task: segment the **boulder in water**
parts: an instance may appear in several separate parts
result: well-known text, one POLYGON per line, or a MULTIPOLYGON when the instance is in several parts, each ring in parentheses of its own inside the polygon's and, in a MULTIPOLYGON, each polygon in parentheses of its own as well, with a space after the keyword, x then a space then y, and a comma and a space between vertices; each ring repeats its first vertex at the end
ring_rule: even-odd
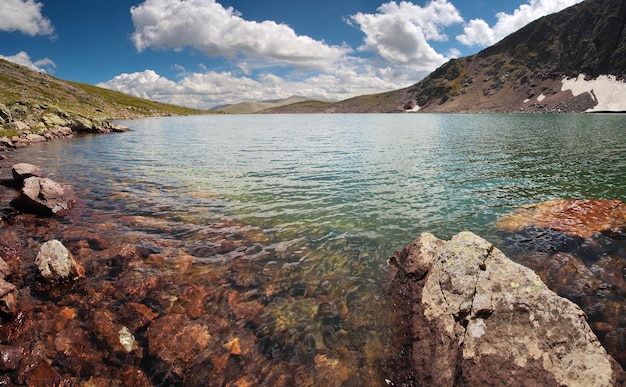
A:
POLYGON ((19 184, 23 184, 24 180, 30 177, 44 177, 43 173, 39 167, 35 165, 27 163, 18 163, 13 165, 12 166, 12 174, 15 181, 19 184))
POLYGON ((48 178, 34 177, 30 177, 24 180, 22 190, 19 196, 11 202, 11 205, 19 210, 30 213, 47 216, 56 215, 62 215, 68 212, 77 200, 75 193, 69 186, 60 184, 48 178))
POLYGON ((84 276, 84 269, 82 265, 76 261, 70 251, 58 240, 51 240, 41 245, 40 249, 35 261, 40 275, 45 279, 52 282, 62 280, 71 279, 84 276))
POLYGON ((462 232, 446 242, 426 233, 389 259, 397 270, 393 282, 395 312, 400 321, 400 331, 396 338, 401 351, 394 384, 437 385, 508 385, 513 380, 523 380, 525 385, 618 385, 626 380, 626 374, 615 360, 609 356, 587 324, 584 312, 573 303, 549 290, 533 271, 512 261, 487 241, 469 232, 462 232))

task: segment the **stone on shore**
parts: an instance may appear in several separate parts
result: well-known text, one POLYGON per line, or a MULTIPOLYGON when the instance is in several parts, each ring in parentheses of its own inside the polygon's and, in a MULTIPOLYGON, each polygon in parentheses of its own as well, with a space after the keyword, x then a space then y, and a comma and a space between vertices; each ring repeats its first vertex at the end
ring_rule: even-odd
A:
POLYGON ((15 181, 21 185, 23 184, 24 180, 30 177, 44 177, 43 173, 39 167, 35 165, 27 163, 18 163, 13 165, 12 166, 12 174, 15 181))
POLYGON ((22 190, 19 196, 11 202, 12 206, 21 211, 45 216, 62 215, 68 212, 77 200, 75 193, 69 186, 60 184, 48 178, 34 177, 30 177, 24 180, 22 190))
POLYGON ((389 262, 397 269, 392 286, 396 316, 401 320, 396 345, 406 349, 398 355, 398 373, 393 381, 397 385, 407 384, 448 386, 457 385, 509 385, 513 380, 525 385, 566 385, 611 386, 624 384, 626 375, 615 360, 608 355, 587 323, 585 315, 579 307, 549 290, 533 271, 513 262, 487 241, 469 232, 462 232, 447 242, 438 239, 430 234, 424 234, 402 250, 395 253, 389 262))
POLYGON ((58 240, 51 240, 42 244, 35 260, 35 263, 41 276, 48 281, 53 282, 83 277, 85 272, 83 266, 75 260, 71 252, 58 240))

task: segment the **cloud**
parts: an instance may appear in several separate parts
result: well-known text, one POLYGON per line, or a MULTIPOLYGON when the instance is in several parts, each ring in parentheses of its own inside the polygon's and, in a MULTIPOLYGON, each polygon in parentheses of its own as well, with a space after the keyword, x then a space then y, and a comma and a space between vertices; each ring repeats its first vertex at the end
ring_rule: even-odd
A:
POLYGON ((354 66, 342 65, 332 73, 315 74, 298 80, 289 79, 270 73, 261 74, 257 79, 244 75, 239 75, 228 71, 222 72, 209 71, 204 73, 185 74, 180 80, 173 81, 161 76, 152 70, 119 75, 106 82, 97 85, 107 88, 140 97, 163 102, 204 109, 219 105, 250 101, 287 98, 294 95, 300 95, 341 100, 357 95, 376 93, 382 90, 392 90, 404 87, 411 83, 410 74, 389 68, 380 69, 372 66, 354 66))
POLYGON ((492 28, 483 19, 472 19, 465 25, 463 34, 456 37, 459 42, 468 46, 477 46, 484 47, 495 44, 503 38, 525 26, 529 23, 546 15, 558 12, 568 7, 583 1, 584 0, 529 0, 528 4, 523 4, 511 14, 500 12, 496 14, 497 20, 496 24, 492 28))
POLYGON ((28 67, 32 70, 45 73, 50 72, 57 66, 51 59, 47 58, 41 59, 34 62, 31 59, 28 53, 22 51, 12 56, 6 56, 0 55, 0 58, 15 63, 28 67))
POLYGON ((5 31, 12 32, 17 31, 31 36, 42 35, 54 35, 54 29, 49 19, 45 18, 40 11, 44 4, 31 0, 2 0, 0 3, 0 31, 5 31))
POLYGON ((443 31, 446 27, 464 22, 461 15, 454 5, 445 0, 432 0, 423 7, 404 1, 399 3, 393 2, 382 4, 378 9, 376 14, 357 13, 348 19, 349 23, 358 25, 365 35, 364 43, 358 50, 363 51, 373 51, 394 65, 406 66, 418 70, 432 70, 448 60, 443 54, 439 53, 431 46, 430 41, 447 41, 448 37, 443 31))
POLYGON ((256 22, 243 19, 241 15, 231 7, 226 8, 212 0, 147 0, 143 3, 130 9, 135 29, 131 39, 139 52, 148 48, 165 50, 169 49, 180 50, 186 47, 191 47, 213 57, 235 58, 238 54, 265 59, 281 64, 287 64, 307 68, 322 67, 348 53, 350 49, 344 46, 331 46, 307 36, 299 35, 289 26, 271 21, 256 22))

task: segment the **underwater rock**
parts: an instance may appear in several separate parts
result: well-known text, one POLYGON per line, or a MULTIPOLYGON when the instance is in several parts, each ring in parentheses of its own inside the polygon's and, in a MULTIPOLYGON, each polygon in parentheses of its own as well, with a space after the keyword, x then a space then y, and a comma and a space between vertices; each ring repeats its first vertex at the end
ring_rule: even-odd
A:
POLYGON ((569 199, 565 200, 552 200, 534 205, 522 207, 497 220, 497 225, 500 230, 507 233, 518 232, 531 227, 556 230, 582 238, 589 238, 598 233, 626 237, 626 204, 619 200, 586 200, 569 199))
POLYGON ((48 178, 30 177, 24 180, 22 191, 18 197, 11 202, 12 206, 21 211, 45 216, 62 215, 68 212, 77 200, 75 193, 69 186, 60 184, 48 178))
POLYGON ((72 279, 83 277, 85 273, 82 265, 76 261, 70 251, 58 240, 51 240, 42 244, 35 260, 39 274, 45 279, 52 282, 61 280, 72 279))
POLYGON ((16 287, 12 284, 8 282, 3 279, 0 279, 0 311, 10 315, 14 315, 17 310, 15 295, 16 287))
POLYGON ((115 321, 115 318, 111 312, 107 310, 98 310, 94 312, 93 322, 94 320, 94 331, 95 335, 100 341, 104 343, 112 350, 118 353, 129 353, 138 348, 134 336, 127 327, 120 324, 115 321))
POLYGON ((5 278, 12 273, 12 271, 6 261, 1 257, 0 258, 0 279, 4 279, 5 278))
POLYGON ((202 362, 209 358, 209 354, 206 350, 208 346, 211 336, 206 325, 193 322, 185 315, 179 314, 169 314, 161 317, 152 322, 148 330, 147 336, 150 354, 165 362, 165 366, 164 371, 170 370, 182 377, 194 365, 202 362))
POLYGON ((607 353, 591 330, 581 309, 569 300, 560 297, 548 289, 533 271, 512 261, 487 241, 469 232, 463 232, 444 242, 426 233, 391 257, 390 262, 397 270, 392 286, 396 316, 400 323, 396 345, 404 350, 398 352, 397 373, 392 381, 396 385, 406 384, 428 385, 507 385, 512 380, 523 380, 528 385, 616 385, 626 380, 626 375, 617 362, 607 353))

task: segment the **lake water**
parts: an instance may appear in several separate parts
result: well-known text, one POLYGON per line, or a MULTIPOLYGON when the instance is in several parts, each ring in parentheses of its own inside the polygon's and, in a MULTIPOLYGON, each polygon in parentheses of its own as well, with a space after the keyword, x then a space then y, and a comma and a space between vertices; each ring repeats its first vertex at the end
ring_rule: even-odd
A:
MULTIPOLYGON (((264 310, 252 328, 264 355, 287 362, 308 362, 308 368, 340 370, 333 359, 349 368, 358 363, 359 372, 353 371, 355 383, 381 383, 384 367, 376 365, 376 352, 385 352, 386 317, 378 311, 390 273, 385 259, 425 231, 446 239, 460 231, 469 229, 502 247, 495 220, 520 206, 558 198, 587 198, 626 199, 626 115, 475 115, 379 114, 371 115, 227 115, 145 119, 120 122, 134 130, 122 134, 80 137, 36 145, 17 153, 11 162, 23 161, 41 165, 50 177, 69 184, 93 211, 106 217, 124 233, 143 234, 180 242, 177 246, 206 267, 231 264, 243 255, 253 258, 255 272, 274 270, 270 280, 229 285, 241 292, 262 289, 264 310), (205 245, 197 232, 171 232, 185 226, 186 230, 229 221, 245 230, 253 230, 267 238, 257 248, 220 254, 205 245), (332 308, 328 315, 336 317, 332 334, 346 335, 345 339, 333 337, 344 349, 332 348, 325 335, 321 305, 332 308), (296 355, 303 342, 322 356, 324 361, 296 355), (279 282, 283 292, 268 291, 279 282), (358 352, 359 362, 344 355, 358 352)), ((320 385, 325 377, 321 370, 311 378, 320 385)))

